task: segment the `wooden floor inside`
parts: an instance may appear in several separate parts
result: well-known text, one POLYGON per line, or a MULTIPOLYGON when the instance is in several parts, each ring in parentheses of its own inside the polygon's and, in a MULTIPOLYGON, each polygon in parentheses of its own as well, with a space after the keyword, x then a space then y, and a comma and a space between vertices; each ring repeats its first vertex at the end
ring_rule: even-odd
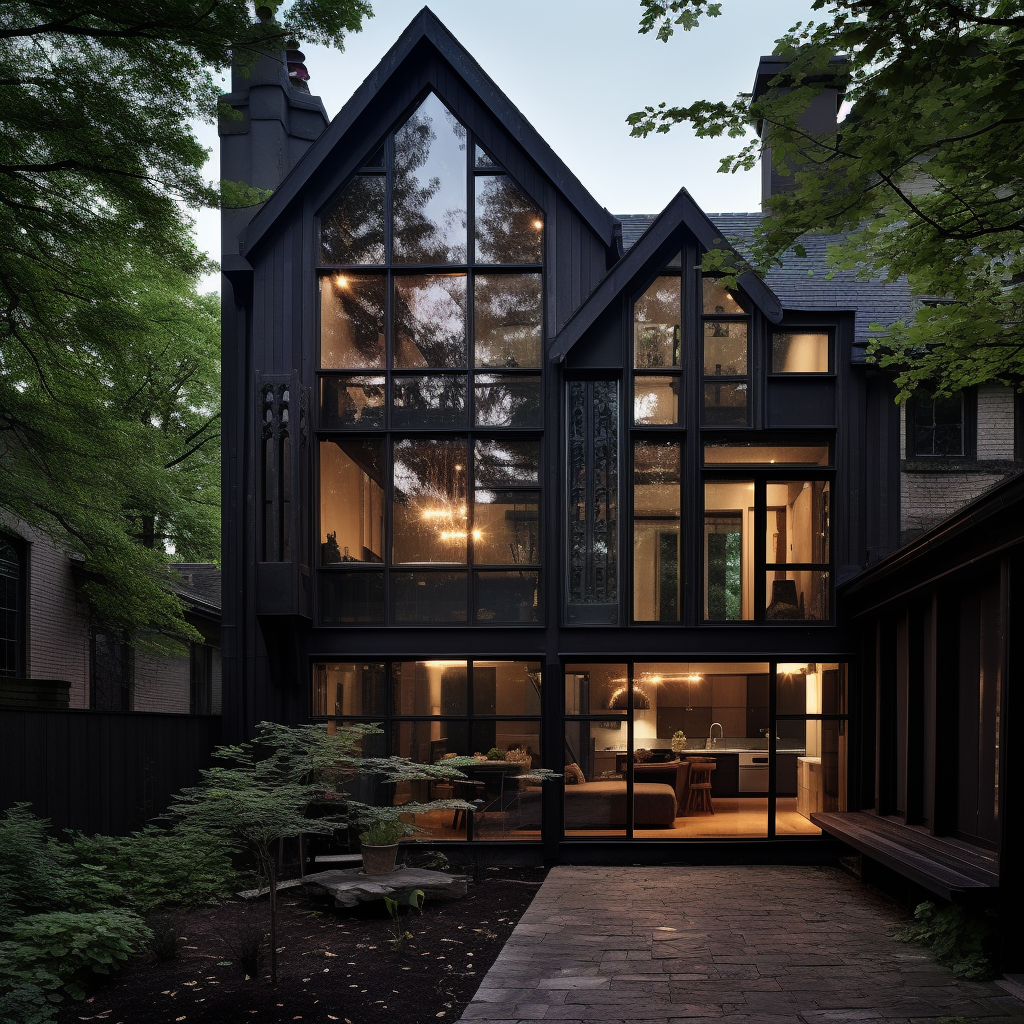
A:
MULTIPOLYGON (((767 837, 768 801, 766 797, 736 797, 732 798, 714 798, 714 812, 697 812, 674 819, 673 827, 634 829, 634 838, 645 839, 763 838, 767 837)), ((473 837, 477 841, 540 841, 540 831, 517 828, 514 814, 486 814, 476 816, 473 837)), ((796 798, 779 797, 776 801, 776 835, 821 835, 821 830, 796 810, 796 798)), ((466 840, 466 827, 452 828, 452 811, 417 815, 415 824, 429 833, 418 838, 442 840, 466 840)), ((567 830, 566 838, 590 838, 624 836, 625 829, 567 830)))

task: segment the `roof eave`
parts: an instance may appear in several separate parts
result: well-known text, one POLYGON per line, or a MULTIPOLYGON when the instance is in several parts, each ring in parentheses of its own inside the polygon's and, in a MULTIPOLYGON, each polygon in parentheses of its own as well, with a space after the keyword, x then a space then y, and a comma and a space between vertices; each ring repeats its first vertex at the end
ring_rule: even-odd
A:
MULTIPOLYGON (((560 330, 553 342, 549 358, 552 363, 562 363, 569 352, 631 278, 645 263, 654 258, 670 239, 671 235, 681 224, 691 231, 705 250, 725 249, 739 255, 718 229, 683 187, 620 260, 608 271, 588 298, 560 330)), ((738 284, 772 323, 779 323, 783 316, 783 306, 775 294, 754 272, 748 271, 737 277, 738 284)))

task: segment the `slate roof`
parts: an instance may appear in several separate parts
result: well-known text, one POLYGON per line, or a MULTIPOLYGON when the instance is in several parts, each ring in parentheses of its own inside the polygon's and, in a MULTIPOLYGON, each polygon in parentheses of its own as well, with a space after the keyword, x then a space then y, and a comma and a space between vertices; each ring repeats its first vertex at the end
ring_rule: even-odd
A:
MULTIPOLYGON (((826 257, 827 246, 842 241, 842 235, 806 235, 801 241, 807 252, 807 257, 790 256, 783 267, 772 270, 764 280, 788 310, 855 310, 855 329, 853 361, 864 361, 864 350, 870 338, 869 323, 887 325, 914 313, 917 303, 905 278, 889 284, 876 279, 866 281, 858 279, 855 271, 838 271, 830 280, 826 257)), ((750 238, 763 216, 759 213, 708 213, 708 217, 737 249, 742 251, 744 240, 750 238)), ((627 252, 658 215, 621 215, 623 247, 627 252)))
POLYGON ((213 563, 172 563, 171 568, 180 573, 180 581, 172 578, 170 586, 175 593, 198 610, 214 611, 219 616, 221 609, 221 569, 213 563))

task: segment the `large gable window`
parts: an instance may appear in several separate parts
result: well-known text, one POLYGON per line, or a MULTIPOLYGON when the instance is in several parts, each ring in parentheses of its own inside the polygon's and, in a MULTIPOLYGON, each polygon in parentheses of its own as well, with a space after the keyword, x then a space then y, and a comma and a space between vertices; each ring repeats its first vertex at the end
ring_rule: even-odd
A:
POLYGON ((326 623, 529 623, 539 621, 539 440, 542 423, 542 292, 543 212, 433 92, 357 171, 320 217, 320 621, 326 623))

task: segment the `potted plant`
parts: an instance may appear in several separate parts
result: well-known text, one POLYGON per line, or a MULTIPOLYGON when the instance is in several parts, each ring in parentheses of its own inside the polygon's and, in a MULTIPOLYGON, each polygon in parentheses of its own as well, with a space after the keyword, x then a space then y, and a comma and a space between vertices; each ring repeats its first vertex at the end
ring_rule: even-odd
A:
POLYGON ((364 874, 377 875, 389 874, 395 869, 399 840, 407 834, 407 826, 396 820, 381 819, 372 823, 366 831, 360 834, 360 840, 364 874))
POLYGON ((679 753, 686 749, 686 737, 683 730, 677 730, 672 737, 671 744, 672 752, 679 753))

